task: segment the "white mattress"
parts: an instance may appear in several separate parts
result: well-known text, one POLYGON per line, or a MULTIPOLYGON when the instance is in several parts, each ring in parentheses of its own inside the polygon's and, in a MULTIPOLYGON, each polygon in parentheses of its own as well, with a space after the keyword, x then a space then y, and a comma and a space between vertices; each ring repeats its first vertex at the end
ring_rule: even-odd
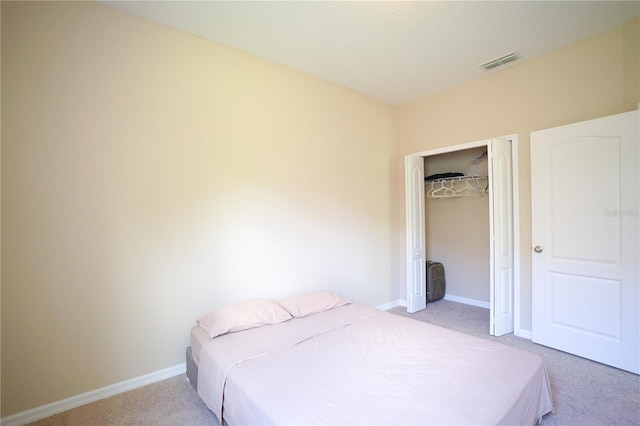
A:
POLYGON ((194 326, 191 330, 190 339, 193 358, 196 366, 199 366, 200 358, 201 351, 203 346, 210 340, 211 340, 208 334, 205 330, 198 326, 194 326))
POLYGON ((552 409, 548 378, 539 356, 512 347, 462 334, 357 304, 352 304, 315 315, 278 324, 226 335, 204 342, 199 358, 198 393, 212 411, 230 424, 531 424, 552 409))

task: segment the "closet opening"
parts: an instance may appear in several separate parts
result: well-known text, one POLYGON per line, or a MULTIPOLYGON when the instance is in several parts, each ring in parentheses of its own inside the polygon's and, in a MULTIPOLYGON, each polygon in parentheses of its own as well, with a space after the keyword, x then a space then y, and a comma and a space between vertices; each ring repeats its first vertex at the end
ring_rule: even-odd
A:
POLYGON ((486 146, 447 153, 433 155, 424 157, 425 188, 425 236, 426 260, 442 263, 445 269, 446 299, 489 309, 489 208, 488 185, 488 163, 486 146), (477 167, 471 167, 475 160, 477 167))
POLYGON ((407 312, 415 312, 428 307, 426 296, 426 261, 442 262, 445 270, 446 286, 445 299, 490 309, 489 334, 498 336, 519 330, 519 271, 517 211, 517 135, 504 137, 411 154, 405 157, 407 222, 407 312))

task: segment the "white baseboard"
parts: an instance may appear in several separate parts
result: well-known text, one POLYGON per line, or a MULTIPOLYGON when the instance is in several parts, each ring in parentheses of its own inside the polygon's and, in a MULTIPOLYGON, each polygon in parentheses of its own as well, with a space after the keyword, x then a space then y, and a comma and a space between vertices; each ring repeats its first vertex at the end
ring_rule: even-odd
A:
POLYGON ((3 426, 18 426, 27 424, 76 407, 83 405, 160 381, 182 374, 186 373, 186 364, 184 363, 178 365, 114 384, 98 389, 38 407, 8 416, 1 418, 0 423, 3 426))
POLYGON ((398 306, 406 306, 406 301, 400 300, 396 300, 382 305, 376 306, 375 309, 387 311, 385 310, 388 310, 398 306))
POLYGON ((529 330, 519 329, 514 331, 514 335, 516 336, 530 340, 532 340, 532 332, 529 330))
POLYGON ((483 308, 490 309, 490 305, 489 302, 486 302, 473 299, 456 296, 447 294, 445 294, 444 299, 447 300, 456 302, 469 305, 475 306, 483 308))

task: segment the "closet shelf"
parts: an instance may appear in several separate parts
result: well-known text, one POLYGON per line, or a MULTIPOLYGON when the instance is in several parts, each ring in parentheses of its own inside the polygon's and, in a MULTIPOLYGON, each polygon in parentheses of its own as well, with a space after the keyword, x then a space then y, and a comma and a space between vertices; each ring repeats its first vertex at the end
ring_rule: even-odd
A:
POLYGON ((462 176, 458 177, 440 179, 424 182, 428 186, 427 197, 432 198, 449 198, 467 196, 482 196, 488 192, 488 176, 462 176))

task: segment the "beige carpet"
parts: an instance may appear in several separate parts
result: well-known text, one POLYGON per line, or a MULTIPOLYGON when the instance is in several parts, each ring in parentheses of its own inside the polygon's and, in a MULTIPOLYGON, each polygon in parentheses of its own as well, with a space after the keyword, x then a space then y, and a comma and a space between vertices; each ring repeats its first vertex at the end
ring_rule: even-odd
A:
MULTIPOLYGON (((487 309, 442 300, 428 305, 427 309, 416 314, 407 314, 405 309, 398 307, 390 312, 481 337, 494 340, 539 354, 543 359, 549 374, 556 413, 544 417, 541 425, 640 425, 640 376, 535 344, 527 340, 510 335, 497 338, 488 335, 489 313, 487 309)), ((93 403, 32 423, 37 426, 82 425, 214 425, 219 424, 216 418, 205 406, 183 376, 180 376, 93 403)))

